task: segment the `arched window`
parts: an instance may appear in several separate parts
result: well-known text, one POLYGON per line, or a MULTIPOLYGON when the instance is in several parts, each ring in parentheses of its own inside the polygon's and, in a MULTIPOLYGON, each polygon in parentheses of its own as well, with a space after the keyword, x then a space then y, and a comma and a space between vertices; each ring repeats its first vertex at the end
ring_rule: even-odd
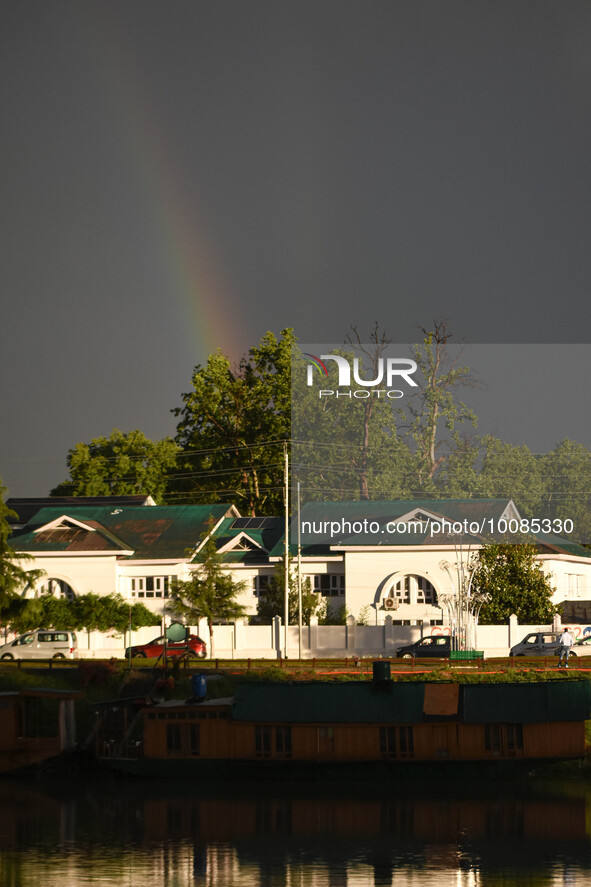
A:
POLYGON ((392 596, 397 599, 399 604, 420 604, 437 606, 437 595, 434 587, 430 581, 423 576, 413 574, 409 574, 404 576, 399 577, 392 587, 392 596))
POLYGON ((74 591, 68 583, 63 580, 54 578, 49 578, 44 581, 39 590, 40 594, 50 594, 55 597, 61 598, 65 598, 72 601, 76 596, 74 591))

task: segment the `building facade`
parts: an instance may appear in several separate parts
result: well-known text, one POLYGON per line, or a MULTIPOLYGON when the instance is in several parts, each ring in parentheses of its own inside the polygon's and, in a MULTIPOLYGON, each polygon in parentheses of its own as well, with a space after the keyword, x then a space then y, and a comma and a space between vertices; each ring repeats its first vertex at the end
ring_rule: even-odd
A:
MULTIPOLYGON (((23 591, 29 597, 45 592, 70 597, 92 592, 102 595, 117 593, 130 603, 141 602, 166 619, 172 579, 186 580, 199 566, 200 550, 206 538, 212 534, 225 570, 244 586, 239 600, 249 616, 256 616, 259 598, 264 596, 277 565, 285 560, 284 518, 280 517, 242 517, 233 505, 208 505, 156 506, 150 502, 126 504, 125 498, 108 503, 87 499, 67 501, 34 500, 39 507, 24 520, 17 521, 9 544, 34 559, 23 564, 45 571, 42 580, 23 591)), ((485 542, 485 534, 472 531, 518 519, 519 515, 512 500, 418 500, 414 502, 359 502, 307 503, 297 519, 292 519, 289 550, 293 567, 331 609, 344 608, 357 622, 381 626, 389 616, 394 624, 449 625, 453 620, 453 603, 459 593, 469 593, 469 563, 485 542)), ((554 537, 538 538, 538 562, 555 589, 553 601, 583 604, 591 591, 591 555, 587 550, 554 537)), ((8 500, 17 511, 22 500, 8 500)))

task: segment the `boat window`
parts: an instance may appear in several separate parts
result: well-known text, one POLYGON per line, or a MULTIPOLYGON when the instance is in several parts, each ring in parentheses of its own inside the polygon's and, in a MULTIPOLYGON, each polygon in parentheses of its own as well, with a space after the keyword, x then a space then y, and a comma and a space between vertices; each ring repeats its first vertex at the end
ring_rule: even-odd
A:
POLYGON ((499 756, 501 752, 501 729, 499 725, 495 724, 485 725, 485 749, 493 754, 493 756, 499 756))
POLYGON ((399 749, 400 757, 414 757, 414 741, 413 726, 401 726, 399 729, 399 749))
POLYGON ((270 757, 271 753, 271 728, 267 725, 255 725, 255 753, 257 757, 270 757))
POLYGON ((515 756, 523 750, 523 730, 521 724, 506 724, 506 740, 507 752, 509 756, 515 756))
POLYGON ((275 743, 276 753, 278 757, 291 757, 292 751, 292 739, 291 726, 277 726, 275 729, 275 743))
POLYGON ((318 727, 318 752, 321 754, 330 754, 334 753, 335 744, 334 729, 332 726, 324 726, 322 727, 318 727))
POLYGON ((179 751, 181 746, 181 739, 180 726, 177 724, 167 724, 166 743, 167 752, 172 752, 179 751))
POLYGON ((379 728, 379 744, 380 756, 384 758, 409 758, 414 757, 414 735, 412 726, 383 726, 379 728))
POLYGON ((397 750, 396 747, 396 728, 383 726, 379 728, 379 744, 381 757, 389 758, 390 757, 396 757, 397 750))

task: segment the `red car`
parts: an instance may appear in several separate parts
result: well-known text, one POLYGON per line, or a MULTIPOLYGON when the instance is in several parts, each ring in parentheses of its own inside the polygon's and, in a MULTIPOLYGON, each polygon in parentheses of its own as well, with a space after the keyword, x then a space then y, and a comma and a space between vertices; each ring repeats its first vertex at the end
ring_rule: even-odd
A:
POLYGON ((188 652, 190 658, 205 658, 207 654, 207 648, 205 642, 199 637, 195 635, 190 635, 188 639, 180 641, 174 641, 168 640, 163 636, 158 637, 148 643, 131 647, 126 649, 125 655, 128 659, 131 653, 131 658, 157 658, 164 654, 166 640, 166 652, 168 656, 179 656, 188 652))

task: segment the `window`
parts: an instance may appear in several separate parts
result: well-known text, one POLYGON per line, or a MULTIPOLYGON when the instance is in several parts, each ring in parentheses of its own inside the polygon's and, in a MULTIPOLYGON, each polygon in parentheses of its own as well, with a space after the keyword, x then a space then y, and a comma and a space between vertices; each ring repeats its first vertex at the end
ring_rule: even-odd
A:
MULTIPOLYGON (((169 755, 177 755, 181 756, 190 755, 199 755, 199 725, 195 723, 185 723, 181 724, 177 723, 166 723, 166 750, 169 755)), ((172 714, 168 714, 168 720, 172 718, 172 714)))
POLYGON ((192 755, 196 755, 199 754, 199 726, 195 724, 191 724, 188 728, 189 750, 192 755))
POLYGON ((420 576, 416 576, 417 586, 417 603, 424 603, 427 605, 433 605, 437 603, 437 598, 435 590, 431 582, 424 577, 420 576))
POLYGON ((272 576, 268 575, 258 575, 253 578, 253 594, 258 597, 264 597, 268 592, 270 588, 272 576))
POLYGON ((131 589, 131 597, 146 598, 169 598, 169 592, 170 576, 150 576, 148 577, 135 577, 130 579, 131 589))
POLYGON ((292 734, 290 725, 272 727, 269 725, 260 724, 255 726, 255 753, 256 757, 270 758, 272 756, 280 758, 290 758, 292 755, 292 734))
POLYGON ((167 752, 178 752, 181 748, 181 732, 179 724, 172 724, 168 723, 166 727, 166 746, 167 752))
POLYGON ((40 588, 40 592, 43 594, 49 594, 55 597, 71 600, 75 600, 75 593, 69 584, 63 580, 52 578, 46 580, 40 588))
POLYGON ((320 593, 323 597, 344 596, 345 592, 345 576, 338 574, 321 574, 313 576, 313 588, 316 593, 320 593))
POLYGON ((414 739, 413 726, 383 726, 379 728, 379 744, 380 756, 383 758, 410 758, 414 757, 414 739))
POLYGON ((485 726, 485 750, 495 757, 520 757, 523 752, 523 729, 521 724, 494 724, 485 726))
POLYGON ((318 739, 318 751, 320 755, 334 754, 335 744, 334 728, 329 726, 318 727, 317 737, 318 739))
POLYGON ((291 726, 277 726, 275 729, 275 743, 276 755, 277 757, 290 758, 292 753, 292 745, 291 726))
POLYGON ((579 574, 567 574, 568 584, 568 598, 581 598, 584 587, 584 576, 579 574))
POLYGON ((256 757, 271 757, 271 730, 270 726, 264 725, 255 725, 255 753, 256 757))
POLYGON ((398 579, 392 590, 394 596, 400 604, 408 604, 437 605, 437 595, 434 587, 430 581, 423 576, 410 574, 398 579))
POLYGON ((399 730, 399 754, 401 758, 407 758, 414 757, 414 741, 413 726, 402 726, 398 728, 399 730))
POLYGON ((399 580, 394 587, 394 597, 401 603, 410 603, 410 576, 406 576, 399 580))
POLYGON ((385 758, 396 757, 397 744, 396 743, 396 727, 380 727, 379 732, 379 744, 381 757, 385 758))
POLYGON ((523 729, 521 724, 507 724, 505 729, 506 731, 506 744, 508 756, 516 756, 523 751, 523 729))
POLYGON ((501 752, 501 726, 494 724, 485 726, 485 749, 494 756, 500 756, 501 752))

